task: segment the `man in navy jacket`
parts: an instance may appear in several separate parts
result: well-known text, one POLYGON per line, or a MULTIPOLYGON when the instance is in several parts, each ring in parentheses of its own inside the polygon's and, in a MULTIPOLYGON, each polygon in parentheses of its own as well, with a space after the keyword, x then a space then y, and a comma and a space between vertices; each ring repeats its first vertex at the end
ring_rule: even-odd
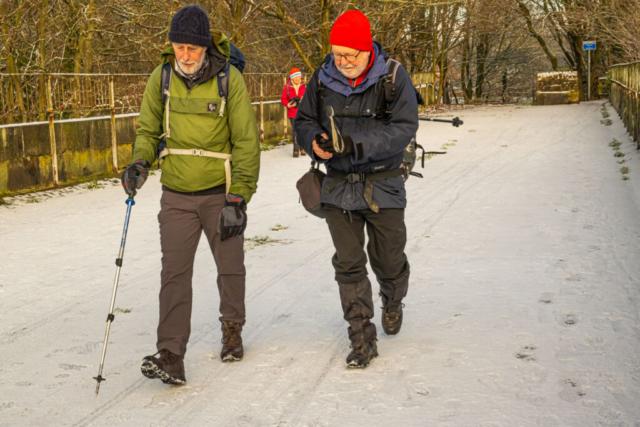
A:
POLYGON ((369 20, 360 11, 348 11, 339 17, 332 28, 330 37, 332 52, 314 73, 296 117, 296 131, 299 143, 318 162, 326 164, 328 174, 323 183, 322 199, 323 209, 336 251, 332 259, 339 288, 344 317, 348 321, 352 350, 347 359, 347 367, 364 368, 378 355, 375 325, 369 321, 374 315, 371 284, 367 276, 364 228, 368 235, 367 251, 380 287, 380 295, 383 303, 382 326, 387 335, 397 335, 402 323, 402 301, 408 290, 409 266, 405 253, 406 233, 404 214, 406 199, 403 172, 404 152, 418 128, 418 107, 414 88, 403 66, 397 65, 393 82, 383 82, 389 73, 388 56, 379 44, 372 41, 369 20), (375 118, 333 117, 333 126, 325 108, 332 107, 335 112, 358 112, 368 114, 379 112, 380 92, 390 90, 383 108, 385 115, 375 118))

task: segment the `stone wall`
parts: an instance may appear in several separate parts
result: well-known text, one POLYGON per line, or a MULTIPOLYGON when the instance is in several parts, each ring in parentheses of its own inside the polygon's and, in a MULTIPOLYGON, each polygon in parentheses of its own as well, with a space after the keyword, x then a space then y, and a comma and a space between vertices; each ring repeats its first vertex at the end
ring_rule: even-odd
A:
POLYGON ((537 78, 537 82, 536 95, 537 105, 551 105, 579 103, 579 84, 576 71, 568 71, 566 72, 554 72, 538 73, 537 78))

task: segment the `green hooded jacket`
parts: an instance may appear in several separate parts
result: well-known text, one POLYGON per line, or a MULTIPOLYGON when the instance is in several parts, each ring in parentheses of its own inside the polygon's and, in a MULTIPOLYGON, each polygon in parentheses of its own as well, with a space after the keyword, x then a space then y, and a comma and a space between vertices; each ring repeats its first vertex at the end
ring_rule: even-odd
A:
MULTIPOLYGON (((197 149, 221 153, 232 154, 230 193, 240 195, 248 202, 256 191, 260 165, 259 133, 247 89, 241 73, 234 67, 230 65, 229 80, 229 89, 223 117, 218 116, 221 106, 216 75, 188 89, 174 68, 168 96, 170 134, 165 139, 168 148, 179 149, 197 149)), ((181 192, 194 192, 225 184, 224 159, 171 154, 165 157, 161 166, 162 172, 161 183, 170 189, 181 192)), ((147 83, 140 111, 136 140, 132 160, 145 159, 152 165, 156 159, 160 136, 167 132, 162 97, 161 81, 162 65, 159 65, 152 73, 147 83)), ((221 32, 213 30, 211 34, 216 48, 228 60, 230 56, 229 40, 221 32)), ((170 62, 175 65, 175 54, 172 46, 161 52, 162 63, 170 62)))

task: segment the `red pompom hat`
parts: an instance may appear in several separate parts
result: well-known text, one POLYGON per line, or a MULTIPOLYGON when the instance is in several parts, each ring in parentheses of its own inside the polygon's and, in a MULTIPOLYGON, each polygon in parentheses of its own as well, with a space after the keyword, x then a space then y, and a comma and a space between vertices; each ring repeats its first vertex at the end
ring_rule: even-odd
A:
POLYGON ((335 21, 330 34, 330 44, 347 47, 362 51, 372 51, 373 40, 372 40, 370 23, 367 17, 360 11, 352 10, 344 13, 335 21))

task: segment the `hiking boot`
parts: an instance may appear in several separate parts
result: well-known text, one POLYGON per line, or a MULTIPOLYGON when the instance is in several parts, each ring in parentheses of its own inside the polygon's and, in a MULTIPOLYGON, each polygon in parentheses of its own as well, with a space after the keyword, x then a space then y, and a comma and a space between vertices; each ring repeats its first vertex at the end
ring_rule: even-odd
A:
POLYGON ((295 158, 299 157, 300 152, 299 151, 298 149, 294 149, 293 153, 293 157, 295 158))
POLYGON ((228 362, 241 361, 243 357, 243 348, 241 335, 242 325, 238 323, 227 322, 223 321, 221 329, 222 329, 223 336, 221 341, 223 345, 221 353, 221 360, 224 362, 228 362))
POLYGON ((157 378, 161 379, 164 384, 181 385, 186 384, 183 356, 176 355, 165 349, 163 349, 154 355, 145 357, 142 362, 141 367, 142 374, 148 378, 153 379, 157 378), (159 357, 154 357, 158 355, 159 353, 159 357))
POLYGON ((300 149, 300 153, 302 156, 306 156, 307 155, 305 151, 302 149, 300 149))
POLYGON ((402 325, 404 304, 388 300, 383 294, 381 294, 383 305, 382 310, 381 321, 384 332, 388 335, 395 335, 399 333, 402 325))
POLYGON ((378 357, 378 353, 377 348, 376 339, 374 339, 369 342, 356 346, 352 344, 352 350, 346 360, 347 368, 355 369, 362 368, 366 368, 369 364, 373 358, 378 357))

